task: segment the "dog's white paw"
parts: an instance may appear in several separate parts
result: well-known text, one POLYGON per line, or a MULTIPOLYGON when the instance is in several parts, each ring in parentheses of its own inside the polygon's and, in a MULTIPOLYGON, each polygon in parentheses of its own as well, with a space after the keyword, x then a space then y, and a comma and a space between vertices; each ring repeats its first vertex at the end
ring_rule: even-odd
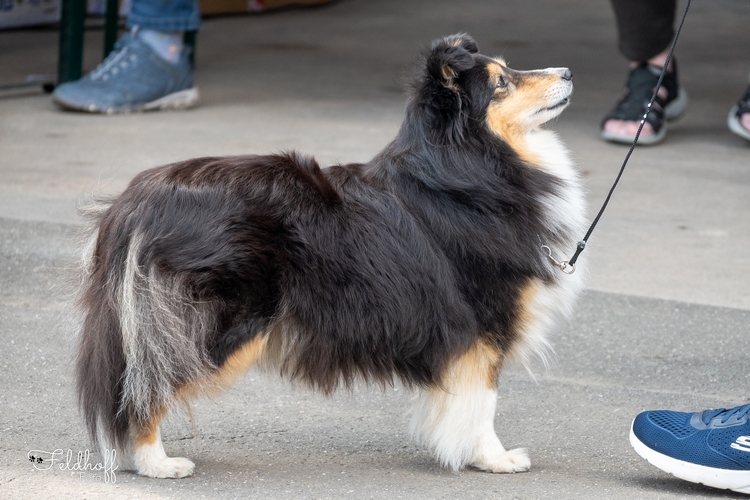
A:
POLYGON ((505 451, 495 456, 472 463, 471 466, 481 470, 496 473, 508 473, 525 472, 530 470, 531 464, 526 449, 519 448, 514 450, 505 451))
POLYGON ((179 457, 166 457, 158 460, 152 461, 146 465, 138 468, 138 474, 154 478, 180 478, 192 475, 194 470, 194 463, 188 459, 179 457))

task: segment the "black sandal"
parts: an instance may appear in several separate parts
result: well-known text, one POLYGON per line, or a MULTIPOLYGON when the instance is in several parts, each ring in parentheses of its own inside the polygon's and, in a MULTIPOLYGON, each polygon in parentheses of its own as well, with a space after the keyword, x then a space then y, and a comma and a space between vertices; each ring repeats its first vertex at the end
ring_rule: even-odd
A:
MULTIPOLYGON (((625 89, 625 94, 615 107, 603 120, 601 134, 602 138, 609 141, 627 144, 632 144, 634 136, 618 134, 604 130, 604 123, 613 119, 618 120, 640 122, 651 99, 662 69, 643 63, 637 67, 631 70, 625 89)), ((662 86, 667 92, 667 98, 657 95, 646 120, 652 127, 655 133, 639 137, 638 144, 649 145, 661 142, 666 134, 665 121, 679 118, 686 111, 688 104, 688 95, 678 84, 677 77, 677 67, 675 62, 673 71, 666 73, 662 82, 662 86)))
POLYGON ((750 86, 749 86, 744 96, 731 110, 728 117, 728 124, 730 131, 749 141, 750 141, 750 133, 741 123, 741 117, 743 114, 750 113, 750 86))

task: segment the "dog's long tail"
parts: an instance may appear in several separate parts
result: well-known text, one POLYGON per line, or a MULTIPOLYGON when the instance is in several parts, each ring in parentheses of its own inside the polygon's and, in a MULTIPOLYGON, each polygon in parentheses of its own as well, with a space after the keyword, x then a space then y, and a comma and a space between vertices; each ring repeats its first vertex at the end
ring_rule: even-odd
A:
POLYGON ((127 204, 121 199, 111 206, 100 206, 94 215, 94 230, 84 254, 79 304, 83 314, 83 323, 78 346, 76 367, 77 389, 79 401, 90 436, 100 451, 115 449, 124 458, 128 456, 132 435, 169 409, 181 389, 199 381, 213 368, 205 348, 206 333, 215 330, 211 302, 194 301, 186 285, 178 276, 161 272, 142 242, 149 223, 139 217, 137 204, 127 204))
POLYGON ((90 234, 87 235, 83 252, 80 273, 79 307, 83 313, 83 323, 78 342, 76 365, 76 375, 78 399, 88 431, 95 444, 100 450, 111 447, 121 450, 126 446, 129 428, 128 411, 121 411, 123 377, 126 367, 116 293, 120 279, 118 275, 108 268, 105 252, 100 241, 99 225, 109 205, 105 202, 93 204, 80 210, 90 221, 90 234))

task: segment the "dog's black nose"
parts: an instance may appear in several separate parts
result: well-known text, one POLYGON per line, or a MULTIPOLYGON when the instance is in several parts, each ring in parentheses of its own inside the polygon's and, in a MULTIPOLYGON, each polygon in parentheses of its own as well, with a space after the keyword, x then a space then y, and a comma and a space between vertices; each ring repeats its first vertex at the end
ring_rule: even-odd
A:
POLYGON ((561 77, 562 77, 563 80, 571 81, 573 77, 572 74, 572 72, 568 69, 566 68, 561 77))

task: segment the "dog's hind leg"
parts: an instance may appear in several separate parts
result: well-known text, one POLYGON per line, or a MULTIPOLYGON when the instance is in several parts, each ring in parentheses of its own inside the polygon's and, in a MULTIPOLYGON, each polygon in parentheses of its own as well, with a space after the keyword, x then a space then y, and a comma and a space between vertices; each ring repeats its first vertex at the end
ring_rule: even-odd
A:
MULTIPOLYGON (((168 408, 153 411, 140 424, 135 420, 131 421, 130 437, 132 445, 132 459, 135 470, 142 475, 157 478, 179 478, 192 475, 194 468, 193 462, 185 458, 167 456, 163 447, 160 430, 160 423, 168 408)), ((266 345, 267 336, 259 334, 236 350, 225 360, 221 367, 199 380, 181 387, 175 391, 174 402, 181 401, 185 402, 199 395, 207 395, 216 394, 229 387, 261 358, 266 345)))
POLYGON ((155 478, 180 478, 193 475, 194 463, 187 458, 175 457, 168 457, 164 449, 161 437, 160 426, 161 421, 166 412, 165 410, 155 412, 142 424, 131 424, 132 453, 133 466, 138 474, 155 478))
POLYGON ((454 361, 446 371, 442 381, 442 387, 431 387, 421 391, 417 399, 411 423, 412 433, 431 448, 439 462, 455 471, 467 465, 483 470, 499 473, 509 473, 527 471, 531 466, 525 449, 505 450, 495 432, 494 421, 497 397, 497 376, 501 361, 501 353, 483 340, 477 340, 468 351, 454 361))

